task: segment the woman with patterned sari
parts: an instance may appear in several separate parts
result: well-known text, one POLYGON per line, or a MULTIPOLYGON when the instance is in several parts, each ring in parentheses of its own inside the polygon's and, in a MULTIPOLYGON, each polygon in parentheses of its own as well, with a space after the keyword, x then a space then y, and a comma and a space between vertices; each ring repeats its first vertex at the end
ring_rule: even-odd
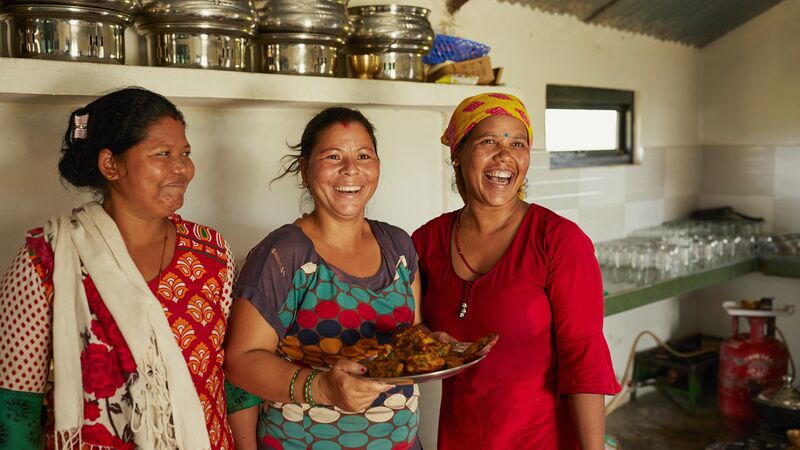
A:
POLYGON ((217 231, 182 219, 174 212, 182 206, 185 191, 194 174, 182 113, 163 96, 132 87, 106 95, 71 113, 59 164, 60 175, 68 184, 96 192, 102 201, 88 203, 27 233, 23 246, 0 285, 0 449, 66 448, 71 449, 225 449, 233 446, 226 420, 222 344, 225 334, 234 266, 227 244, 217 231), (43 406, 49 419, 41 421, 43 406))

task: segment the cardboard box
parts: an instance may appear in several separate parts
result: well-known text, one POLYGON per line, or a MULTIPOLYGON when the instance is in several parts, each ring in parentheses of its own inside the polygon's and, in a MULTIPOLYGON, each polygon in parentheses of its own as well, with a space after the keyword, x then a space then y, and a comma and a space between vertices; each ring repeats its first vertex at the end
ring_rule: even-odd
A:
POLYGON ((478 76, 478 84, 484 85, 489 84, 494 80, 494 74, 489 56, 482 57, 453 63, 445 63, 441 65, 434 66, 427 76, 427 81, 434 82, 447 75, 453 74, 478 76))

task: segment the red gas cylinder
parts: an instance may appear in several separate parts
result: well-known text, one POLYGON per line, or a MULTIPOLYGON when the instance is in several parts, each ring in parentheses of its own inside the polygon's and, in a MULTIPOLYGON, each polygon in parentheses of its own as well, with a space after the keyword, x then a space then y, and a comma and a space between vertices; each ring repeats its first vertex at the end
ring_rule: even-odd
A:
POLYGON ((739 431, 747 429, 755 425, 757 420, 751 401, 751 395, 769 387, 781 385, 783 376, 787 373, 788 355, 786 345, 775 339, 775 318, 779 315, 790 315, 794 310, 790 307, 780 310, 744 309, 734 302, 725 302, 723 306, 732 319, 733 336, 723 341, 720 348, 719 389, 718 393, 719 407, 725 423, 729 428, 739 431), (749 324, 749 333, 739 333, 740 318, 746 319, 749 324))

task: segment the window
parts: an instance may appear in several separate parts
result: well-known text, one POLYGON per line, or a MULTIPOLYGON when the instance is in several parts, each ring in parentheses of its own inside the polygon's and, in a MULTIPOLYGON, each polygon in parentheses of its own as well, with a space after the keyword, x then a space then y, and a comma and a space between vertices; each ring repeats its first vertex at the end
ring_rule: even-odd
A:
POLYGON ((547 85, 547 105, 545 113, 545 133, 547 150, 550 154, 551 167, 576 167, 621 164, 630 164, 633 160, 633 91, 554 85, 547 85))

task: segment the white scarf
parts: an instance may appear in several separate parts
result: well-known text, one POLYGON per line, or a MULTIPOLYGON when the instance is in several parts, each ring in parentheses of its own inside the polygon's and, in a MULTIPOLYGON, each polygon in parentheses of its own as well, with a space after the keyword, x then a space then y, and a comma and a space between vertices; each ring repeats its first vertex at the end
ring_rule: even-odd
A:
POLYGON ((55 374, 54 403, 55 410, 56 449, 69 448, 81 443, 80 430, 83 423, 83 394, 80 356, 82 349, 80 334, 90 325, 91 317, 81 277, 81 262, 91 277, 100 295, 119 328, 136 362, 138 379, 131 384, 130 391, 133 401, 132 429, 137 448, 194 450, 211 449, 202 407, 183 356, 174 338, 161 306, 130 257, 116 224, 97 202, 89 202, 69 216, 63 216, 49 220, 44 232, 54 248, 54 266, 53 347, 55 374))

